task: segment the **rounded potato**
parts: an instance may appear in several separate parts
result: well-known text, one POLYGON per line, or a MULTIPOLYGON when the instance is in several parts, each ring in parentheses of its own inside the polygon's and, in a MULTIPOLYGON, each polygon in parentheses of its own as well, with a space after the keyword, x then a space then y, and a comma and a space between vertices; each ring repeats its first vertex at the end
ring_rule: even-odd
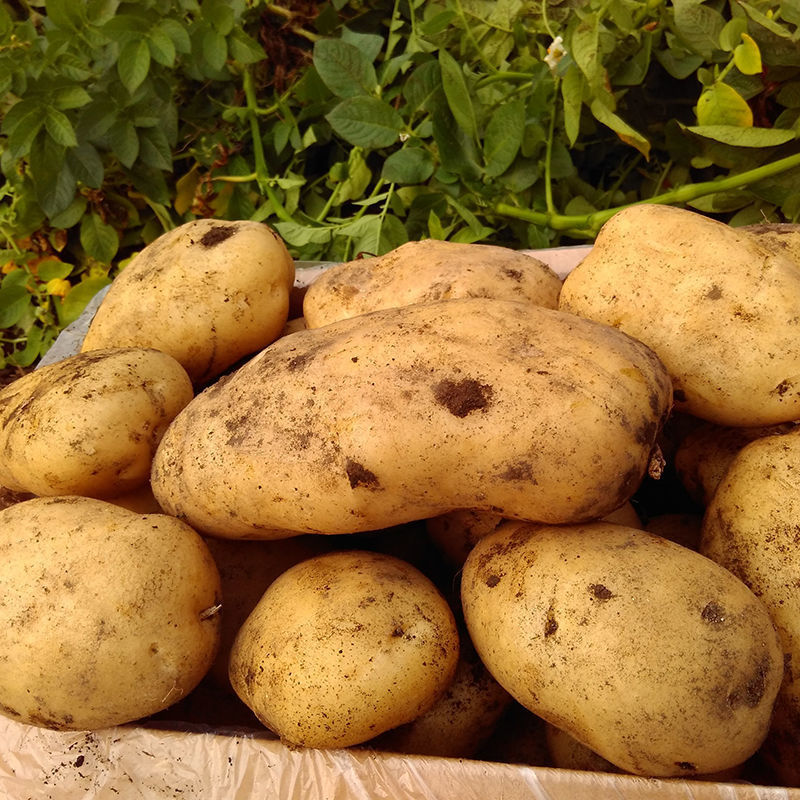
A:
POLYGON ((485 297, 533 303, 547 308, 556 308, 562 280, 545 264, 534 257, 499 246, 460 243, 429 239, 408 242, 381 256, 360 259, 332 266, 326 270, 309 286, 303 301, 303 312, 308 328, 320 327, 334 321, 360 315, 379 309, 463 297, 485 297))
POLYGON ((565 313, 521 303, 487 299, 458 299, 387 309, 294 334, 272 344, 226 380, 202 393, 177 417, 161 443, 153 465, 152 486, 161 507, 209 534, 233 537, 272 538, 300 533, 347 533, 376 530, 462 508, 486 510, 508 517, 560 522, 597 518, 628 501, 645 474, 658 431, 670 406, 671 387, 665 370, 647 347, 612 328, 565 313))
POLYGON ((410 722, 428 710, 448 687, 455 672, 459 655, 459 637, 450 607, 432 583, 415 568, 398 558, 366 551, 341 551, 309 559, 287 570, 271 584, 238 633, 231 653, 229 669, 231 685, 242 700, 268 728, 290 744, 319 748, 344 747, 362 743, 391 728, 410 722))
POLYGON ((199 683, 213 661, 219 640, 221 597, 218 571, 202 539, 189 526, 167 515, 139 515, 103 501, 76 496, 34 498, 0 511, 0 713, 22 723, 62 730, 93 730, 140 719, 176 703, 199 683))
POLYGON ((479 542, 470 554, 463 570, 462 597, 465 619, 476 651, 497 680, 517 701, 626 772, 652 776, 691 776, 723 770, 748 760, 765 738, 783 670, 783 652, 767 609, 740 579, 700 554, 640 530, 603 522, 557 527, 510 522, 479 542))
POLYGON ((195 384, 207 382, 247 355, 256 352, 280 336, 289 315, 289 295, 294 282, 294 263, 281 238, 268 226, 258 222, 199 219, 181 225, 147 245, 115 279, 92 320, 82 345, 82 351, 121 346, 151 347, 169 353, 182 364, 195 384))
POLYGON ((775 706, 773 724, 761 753, 783 784, 800 787, 800 668, 800 592, 800 561, 797 556, 798 519, 800 515, 800 430, 790 433, 761 438, 745 446, 733 460, 708 507, 703 522, 700 549, 702 553, 728 569, 748 585, 766 606, 781 636, 786 666, 785 677, 775 706))
POLYGON ((736 426, 767 425, 800 419, 800 268, 790 257, 766 248, 755 235, 691 211, 665 206, 646 204, 626 208, 613 216, 602 228, 591 251, 565 279, 558 307, 619 328, 650 346, 666 366, 673 380, 676 409, 721 425, 736 426))
POLYGON ((0 391, 0 483, 11 489, 41 495, 72 494, 106 498, 136 490, 148 483, 152 459, 163 433, 174 417, 194 397, 191 380, 176 359, 157 350, 137 348, 113 348, 79 354, 32 371, 0 391))

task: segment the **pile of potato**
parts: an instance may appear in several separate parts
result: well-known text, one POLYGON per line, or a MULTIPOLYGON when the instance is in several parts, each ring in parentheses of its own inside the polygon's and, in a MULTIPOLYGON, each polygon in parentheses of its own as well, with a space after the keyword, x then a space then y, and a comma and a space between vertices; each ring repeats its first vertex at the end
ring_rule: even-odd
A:
POLYGON ((660 777, 747 778, 754 763, 768 781, 800 786, 800 558, 800 427, 800 234, 792 225, 735 229, 690 211, 646 204, 621 211, 603 227, 591 252, 563 281, 539 259, 502 248, 428 241, 328 269, 306 290, 301 316, 293 315, 295 265, 278 236, 262 223, 197 220, 167 233, 142 251, 117 278, 90 325, 80 353, 26 375, 0 393, 0 485, 25 497, 0 513, 0 713, 23 723, 65 730, 91 729, 213 708, 266 727, 292 747, 368 747, 399 752, 503 760, 660 777))

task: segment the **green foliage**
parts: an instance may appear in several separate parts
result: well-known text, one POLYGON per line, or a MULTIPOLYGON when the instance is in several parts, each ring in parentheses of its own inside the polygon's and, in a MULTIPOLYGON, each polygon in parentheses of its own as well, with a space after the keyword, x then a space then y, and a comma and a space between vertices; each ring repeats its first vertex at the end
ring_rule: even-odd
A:
POLYGON ((6 183, 0 191, 0 319, 5 363, 33 364, 59 331, 132 254, 163 231, 196 216, 258 219, 273 225, 299 260, 339 260, 388 250, 410 239, 429 237, 536 248, 589 239, 616 208, 642 200, 683 203, 738 224, 760 219, 797 220, 800 215, 800 6, 797 0, 412 0, 339 0, 317 6, 316 18, 303 16, 299 5, 243 0, 32 0, 0 4, 0 164, 6 183))

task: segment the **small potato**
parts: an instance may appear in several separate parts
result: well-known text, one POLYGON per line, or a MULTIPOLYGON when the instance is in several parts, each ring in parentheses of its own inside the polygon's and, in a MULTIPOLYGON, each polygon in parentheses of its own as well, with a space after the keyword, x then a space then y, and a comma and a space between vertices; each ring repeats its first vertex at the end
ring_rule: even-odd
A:
POLYGON ((390 729, 409 722, 426 712, 450 686, 459 658, 459 637, 450 607, 432 583, 416 569, 398 558, 365 551, 341 551, 309 559, 287 570, 271 584, 238 633, 231 654, 229 668, 231 684, 241 699, 268 728, 290 744, 317 748, 344 747, 365 742, 390 729))
POLYGON ((157 350, 137 348, 114 348, 79 354, 32 371, 0 391, 0 483, 9 489, 49 496, 68 494, 107 498, 138 489, 148 483, 152 459, 162 435, 174 417, 194 397, 191 381, 183 368, 174 358, 157 350))
POLYGON ((643 204, 619 210, 602 228, 591 251, 564 280, 558 308, 617 327, 651 347, 667 368, 673 380, 676 409, 720 425, 750 427, 800 420, 800 268, 789 256, 766 248, 757 235, 687 210, 655 204, 643 204))
POLYGON ((551 724, 546 724, 546 740, 548 750, 553 766, 560 769, 578 770, 596 772, 618 773, 623 771, 584 745, 567 732, 551 724))
POLYGON ((497 680, 517 701, 626 772, 657 777, 688 776, 721 771, 744 762, 757 751, 766 736, 776 695, 783 675, 783 654, 777 633, 764 604, 736 576, 700 554, 640 530, 603 522, 556 527, 511 521, 477 543, 463 569, 462 598, 465 621, 478 655, 497 680))
POLYGON ((761 438, 745 446, 733 460, 708 507, 703 522, 700 550, 744 581, 766 606, 781 636, 786 667, 785 676, 775 707, 772 728, 760 753, 784 785, 800 787, 800 668, 800 565, 798 554, 798 520, 800 516, 800 429, 791 433, 761 438))
POLYGON ((562 280, 545 264, 534 257, 499 246, 459 243, 429 239, 409 242, 381 256, 359 259, 330 267, 311 283, 304 298, 303 310, 308 328, 313 328, 376 310, 417 303, 467 297, 485 297, 530 303, 556 309, 562 280))
POLYGON ((226 379, 197 396, 172 423, 154 460, 151 481, 160 506, 207 534, 237 538, 279 538, 301 533, 343 534, 382 529, 465 507, 512 517, 560 523, 601 517, 629 500, 647 471, 657 434, 671 405, 671 386, 664 368, 647 347, 613 328, 550 309, 517 302, 474 298, 442 301, 382 310, 293 334, 274 343, 226 379))
POLYGON ((219 643, 221 599, 219 574, 202 539, 190 527, 172 517, 158 514, 140 515, 100 500, 74 496, 34 498, 0 511, 0 713, 21 723, 61 730, 92 730, 138 720, 172 705, 194 689, 211 666, 219 643))
POLYGON ((92 320, 82 345, 82 351, 121 346, 153 347, 168 353, 181 363, 195 384, 206 383, 246 356, 263 348, 280 336, 289 315, 289 298, 294 280, 294 263, 280 237, 267 225, 251 221, 227 221, 199 219, 184 224, 163 235, 141 250, 115 279, 92 320))

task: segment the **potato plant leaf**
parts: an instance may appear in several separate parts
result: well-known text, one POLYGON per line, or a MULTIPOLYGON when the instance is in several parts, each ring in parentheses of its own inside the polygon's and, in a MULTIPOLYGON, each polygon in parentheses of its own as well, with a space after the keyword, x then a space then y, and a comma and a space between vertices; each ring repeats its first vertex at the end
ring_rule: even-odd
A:
POLYGON ((484 172, 490 176, 498 176, 502 174, 511 166, 519 151, 522 142, 525 125, 525 108, 524 103, 520 98, 504 104, 490 117, 485 134, 483 144, 485 163, 484 172))
POLYGON ((441 72, 442 84, 449 108, 457 124, 468 136, 475 137, 477 133, 477 122, 471 94, 468 88, 462 68, 451 54, 445 50, 440 50, 438 57, 441 72))
POLYGON ((373 65, 357 46, 339 39, 321 39, 315 43, 313 51, 314 66, 325 84, 337 97, 346 98, 372 94, 377 86, 377 78, 373 65))
POLYGON ((369 150, 387 147, 394 143, 403 127, 403 120, 397 111, 384 101, 372 96, 358 96, 344 99, 327 114, 326 118, 334 130, 349 143, 369 150))
POLYGON ((687 130, 697 135, 736 147, 753 148, 774 147, 796 139, 797 135, 795 131, 772 128, 742 127, 733 125, 715 124, 688 126, 687 130))
POLYGON ((733 87, 725 83, 718 81, 703 91, 697 103, 696 114, 698 125, 703 126, 721 125, 726 126, 749 127, 753 126, 753 113, 746 101, 733 87))
POLYGON ((143 39, 136 39, 128 42, 122 47, 117 65, 120 80, 130 94, 134 93, 148 75, 151 58, 147 41, 143 39))

